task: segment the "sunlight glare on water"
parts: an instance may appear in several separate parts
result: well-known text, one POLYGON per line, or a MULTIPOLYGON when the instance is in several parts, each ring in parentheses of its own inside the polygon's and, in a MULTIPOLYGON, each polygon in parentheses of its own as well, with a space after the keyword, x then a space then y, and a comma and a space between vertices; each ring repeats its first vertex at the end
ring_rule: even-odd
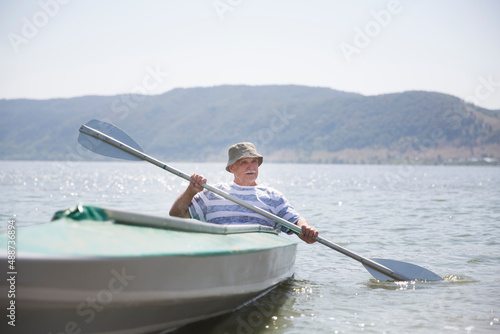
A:
MULTIPOLYGON (((372 278, 361 264, 323 245, 299 243, 294 277, 260 299, 230 314, 180 328, 175 333, 324 333, 500 333, 500 223, 500 168, 464 166, 398 166, 273 164, 263 164, 260 169, 260 182, 280 190, 302 215, 319 230, 322 237, 363 256, 399 260, 419 265, 440 275, 445 280, 437 282, 380 282, 372 278)), ((0 162, 0 186, 2 190, 0 201, 2 227, 15 214, 19 226, 47 223, 55 211, 74 206, 80 203, 127 210, 166 217, 174 200, 187 187, 187 182, 147 163, 113 162, 88 163, 82 162, 0 162)), ((188 174, 196 172, 207 177, 210 184, 232 180, 223 163, 171 163, 174 167, 188 174)))

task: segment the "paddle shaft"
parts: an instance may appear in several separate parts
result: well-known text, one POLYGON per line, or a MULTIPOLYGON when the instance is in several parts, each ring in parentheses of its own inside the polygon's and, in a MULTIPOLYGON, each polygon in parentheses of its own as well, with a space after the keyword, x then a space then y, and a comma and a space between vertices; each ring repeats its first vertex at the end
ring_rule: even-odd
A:
MULTIPOLYGON (((142 160, 144 160, 157 166, 188 181, 191 181, 190 176, 138 150, 119 141, 112 137, 85 125, 80 126, 80 132, 100 140, 128 153, 142 160)), ((408 281, 408 278, 394 271, 387 267, 344 248, 319 236, 317 236, 316 241, 357 261, 398 281, 408 281)), ((219 189, 204 183, 202 187, 220 196, 262 215, 263 216, 272 220, 298 234, 301 234, 301 228, 279 217, 229 194, 219 189)))

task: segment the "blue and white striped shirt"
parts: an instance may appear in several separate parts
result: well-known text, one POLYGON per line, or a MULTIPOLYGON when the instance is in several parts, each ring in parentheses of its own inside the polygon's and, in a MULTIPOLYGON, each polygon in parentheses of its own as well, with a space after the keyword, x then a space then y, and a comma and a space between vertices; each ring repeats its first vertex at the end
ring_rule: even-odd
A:
MULTIPOLYGON (((191 217, 201 221, 218 224, 260 224, 279 228, 290 235, 292 231, 265 217, 253 211, 233 202, 205 189, 194 196, 190 205, 189 210, 191 217)), ((240 186, 233 182, 229 183, 215 185, 215 187, 240 199, 295 224, 301 217, 284 197, 282 193, 272 188, 260 185, 256 186, 240 186)))

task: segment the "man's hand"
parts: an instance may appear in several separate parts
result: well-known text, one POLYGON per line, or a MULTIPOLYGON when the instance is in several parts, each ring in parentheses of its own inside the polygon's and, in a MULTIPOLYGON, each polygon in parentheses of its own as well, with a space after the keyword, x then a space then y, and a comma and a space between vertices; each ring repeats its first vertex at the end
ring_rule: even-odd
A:
POLYGON ((190 177, 191 181, 188 186, 184 192, 180 194, 174 202, 170 210, 169 214, 172 216, 184 218, 190 218, 189 207, 192 200, 195 195, 199 192, 203 190, 202 184, 206 183, 207 181, 203 176, 194 174, 190 177))
POLYGON ((316 242, 316 238, 318 235, 318 231, 314 228, 309 225, 307 221, 303 218, 301 218, 296 224, 298 225, 297 226, 301 227, 302 232, 298 235, 303 241, 309 244, 316 242))
POLYGON ((191 181, 188 187, 188 191, 190 191, 194 193, 197 193, 203 190, 202 184, 206 183, 207 181, 207 179, 202 176, 197 174, 194 174, 190 176, 191 180, 191 181))

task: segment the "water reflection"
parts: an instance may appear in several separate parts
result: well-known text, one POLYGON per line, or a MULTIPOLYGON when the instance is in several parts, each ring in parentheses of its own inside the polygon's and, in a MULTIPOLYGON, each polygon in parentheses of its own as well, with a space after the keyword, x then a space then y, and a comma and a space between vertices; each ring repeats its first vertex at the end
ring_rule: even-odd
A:
POLYGON ((366 287, 369 289, 402 290, 414 290, 425 289, 433 287, 437 285, 443 286, 449 284, 454 284, 475 283, 479 281, 468 278, 463 277, 456 275, 447 275, 443 277, 444 281, 424 281, 420 280, 408 281, 397 282, 389 281, 380 281, 375 279, 371 279, 365 283, 366 287))
POLYGON ((194 333, 217 334, 258 334, 270 329, 275 333, 280 328, 286 329, 285 322, 291 321, 290 316, 288 311, 283 312, 284 306, 290 302, 294 294, 294 290, 296 286, 293 278, 286 281, 262 297, 239 309, 229 314, 201 321, 184 326, 170 333, 175 334, 189 334, 194 333), (288 317, 283 317, 284 313, 288 317))

